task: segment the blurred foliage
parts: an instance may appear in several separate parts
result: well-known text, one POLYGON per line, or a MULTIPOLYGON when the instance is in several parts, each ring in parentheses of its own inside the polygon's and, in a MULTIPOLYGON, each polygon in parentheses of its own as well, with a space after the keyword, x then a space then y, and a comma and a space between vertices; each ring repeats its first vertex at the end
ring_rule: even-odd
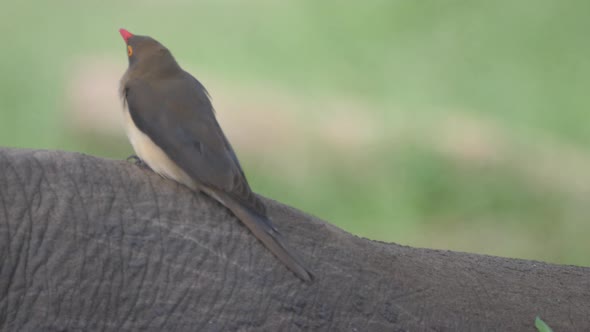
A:
MULTIPOLYGON (((121 27, 159 39, 185 62, 243 87, 269 81, 304 100, 335 99, 360 101, 380 124, 377 144, 351 148, 344 154, 320 143, 310 142, 305 156, 286 150, 275 154, 306 170, 303 176, 290 177, 286 171, 265 169, 255 155, 239 153, 256 191, 322 217, 354 233, 371 238, 407 244, 568 263, 590 265, 589 242, 590 182, 565 169, 585 169, 590 159, 590 127, 587 114, 590 104, 585 91, 590 84, 589 2, 548 0, 450 1, 371 0, 360 2, 324 1, 173 1, 111 1, 93 2, 61 1, 4 3, 0 28, 3 44, 0 56, 0 145, 73 150, 120 159, 132 152, 121 137, 81 137, 64 127, 69 66, 82 55, 117 56, 125 63, 124 48, 116 30, 121 27), (467 117, 496 128, 491 140, 500 140, 502 148, 491 158, 473 161, 441 149, 439 128, 447 117, 467 117), (413 127, 411 140, 394 135, 413 127), (562 156, 576 156, 562 169, 562 156)), ((299 111, 313 122, 319 115, 302 107, 299 111)), ((474 139, 458 128, 460 143, 474 139)))

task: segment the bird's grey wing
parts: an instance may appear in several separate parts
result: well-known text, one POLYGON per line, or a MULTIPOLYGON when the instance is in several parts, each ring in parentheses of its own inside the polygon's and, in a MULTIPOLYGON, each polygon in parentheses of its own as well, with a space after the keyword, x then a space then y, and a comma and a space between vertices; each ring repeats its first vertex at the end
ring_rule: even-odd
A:
POLYGON ((210 96, 205 87, 195 78, 187 72, 183 72, 184 78, 192 83, 191 90, 195 99, 200 106, 200 109, 205 111, 201 115, 207 115, 207 119, 201 119, 212 126, 223 140, 224 144, 223 144, 234 163, 240 173, 235 178, 231 192, 234 197, 254 208, 254 211, 265 216, 266 216, 266 207, 251 190, 239 161, 232 147, 215 118, 215 111, 211 103, 210 96))
POLYGON ((211 104, 203 89, 197 89, 186 84, 186 80, 182 80, 178 83, 170 82, 154 87, 144 81, 127 81, 125 94, 130 114, 136 126, 167 154, 169 158, 202 186, 203 191, 218 200, 234 213, 253 233, 260 241, 302 280, 309 281, 314 278, 295 253, 286 246, 281 236, 267 217, 262 203, 251 190, 245 178, 229 142, 224 136, 215 118, 211 104))
POLYGON ((222 190, 236 200, 260 214, 266 215, 265 206, 252 191, 249 186, 236 156, 215 118, 213 107, 205 90, 190 84, 185 80, 173 80, 162 82, 160 86, 152 86, 148 82, 136 79, 127 82, 124 93, 130 114, 136 126, 156 144, 181 168, 190 176, 199 183, 214 189, 222 190))

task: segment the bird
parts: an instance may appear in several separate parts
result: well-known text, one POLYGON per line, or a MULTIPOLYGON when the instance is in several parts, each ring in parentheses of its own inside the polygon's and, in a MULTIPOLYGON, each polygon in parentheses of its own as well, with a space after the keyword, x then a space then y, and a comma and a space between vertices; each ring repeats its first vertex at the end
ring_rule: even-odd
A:
POLYGON ((170 51, 159 42, 149 36, 135 35, 125 29, 119 29, 120 33, 126 44, 129 65, 120 82, 120 94, 123 101, 124 125, 127 136, 139 160, 161 176, 178 182, 195 191, 201 191, 226 207, 288 268, 303 281, 310 282, 314 277, 295 252, 288 248, 283 237, 268 217, 265 205, 251 189, 235 152, 217 120, 209 93, 197 79, 182 69, 170 51))

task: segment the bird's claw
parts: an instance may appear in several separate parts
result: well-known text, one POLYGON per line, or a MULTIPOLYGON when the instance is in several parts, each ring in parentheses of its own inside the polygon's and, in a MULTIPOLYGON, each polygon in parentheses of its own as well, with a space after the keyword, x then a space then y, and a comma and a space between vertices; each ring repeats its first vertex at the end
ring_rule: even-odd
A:
POLYGON ((129 162, 133 163, 133 164, 142 168, 146 168, 149 169, 149 166, 140 158, 136 155, 132 155, 125 159, 129 162))

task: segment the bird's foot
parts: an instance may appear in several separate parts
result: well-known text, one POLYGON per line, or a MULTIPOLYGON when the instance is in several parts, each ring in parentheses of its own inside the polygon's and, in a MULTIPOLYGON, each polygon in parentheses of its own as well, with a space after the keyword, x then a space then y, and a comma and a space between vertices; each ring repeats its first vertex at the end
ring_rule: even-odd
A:
POLYGON ((140 158, 136 155, 131 155, 126 159, 127 161, 132 163, 137 166, 142 167, 140 168, 150 169, 150 167, 140 158))

